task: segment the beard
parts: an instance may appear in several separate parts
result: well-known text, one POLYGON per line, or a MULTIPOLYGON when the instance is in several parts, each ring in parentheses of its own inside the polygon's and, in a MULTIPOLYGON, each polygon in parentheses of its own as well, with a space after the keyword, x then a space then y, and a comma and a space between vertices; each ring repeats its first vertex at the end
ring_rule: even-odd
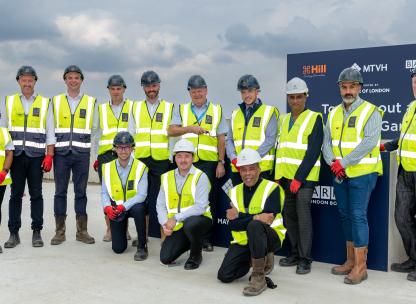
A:
POLYGON ((349 94, 350 95, 344 95, 342 98, 343 102, 348 105, 352 104, 353 102, 357 100, 358 96, 358 94, 355 98, 354 96, 349 94))

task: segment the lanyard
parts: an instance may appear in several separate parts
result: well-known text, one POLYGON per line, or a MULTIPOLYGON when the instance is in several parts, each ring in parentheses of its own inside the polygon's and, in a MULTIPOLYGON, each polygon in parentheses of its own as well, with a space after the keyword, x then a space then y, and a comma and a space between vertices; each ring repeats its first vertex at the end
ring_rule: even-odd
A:
POLYGON ((198 116, 195 112, 193 107, 191 104, 191 108, 192 112, 197 119, 197 121, 199 124, 205 115, 208 109, 209 105, 209 104, 208 102, 206 109, 198 116))

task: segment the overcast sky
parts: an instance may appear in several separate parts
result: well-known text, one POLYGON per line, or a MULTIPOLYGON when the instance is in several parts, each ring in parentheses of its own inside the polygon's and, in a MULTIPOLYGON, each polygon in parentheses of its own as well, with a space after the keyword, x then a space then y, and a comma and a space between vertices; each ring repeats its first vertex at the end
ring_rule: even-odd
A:
POLYGON ((195 0, 151 1, 134 0, 122 1, 74 0, 70 1, 34 0, 29 1, 17 0, 12 1, 0 0, 0 92, 2 96, 15 93, 18 89, 15 77, 17 68, 24 64, 32 65, 37 70, 39 77, 36 92, 50 97, 66 90, 62 78, 63 69, 70 64, 77 64, 84 70, 85 78, 82 91, 97 97, 101 101, 109 100, 105 82, 111 74, 121 74, 127 83, 126 97, 137 100, 144 98, 139 82, 140 75, 147 69, 154 69, 162 78, 161 96, 176 103, 190 101, 185 85, 192 74, 201 74, 207 81, 210 101, 222 103, 228 115, 240 100, 236 87, 237 79, 244 74, 253 74, 259 79, 262 90, 261 95, 264 102, 277 105, 285 113, 286 54, 293 53, 400 44, 415 43, 416 31, 414 26, 416 1, 407 0, 359 1, 346 0, 244 1, 195 0))

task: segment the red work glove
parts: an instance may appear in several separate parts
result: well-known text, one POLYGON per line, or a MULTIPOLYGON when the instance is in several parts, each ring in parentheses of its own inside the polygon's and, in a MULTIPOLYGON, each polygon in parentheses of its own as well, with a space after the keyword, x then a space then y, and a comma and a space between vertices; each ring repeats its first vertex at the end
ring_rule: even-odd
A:
POLYGON ((93 165, 93 169, 97 172, 99 167, 99 163, 98 159, 96 160, 95 161, 93 165))
POLYGON ((111 206, 106 206, 105 208, 104 206, 104 211, 106 215, 107 215, 110 220, 114 220, 117 216, 118 215, 116 209, 111 206))
POLYGON ((302 183, 299 181, 295 179, 293 179, 290 185, 290 191, 295 194, 299 191, 300 188, 302 183))
POLYGON ((115 208, 118 214, 118 215, 126 211, 126 209, 123 204, 119 204, 121 205, 117 205, 117 207, 115 208))
POLYGON ((339 178, 340 177, 344 178, 345 176, 345 170, 342 166, 340 162, 340 160, 335 160, 331 165, 331 170, 335 175, 335 176, 339 178))
POLYGON ((380 146, 380 150, 381 152, 385 151, 385 147, 383 143, 381 143, 380 146))
POLYGON ((42 167, 44 172, 49 172, 52 168, 53 156, 51 155, 46 155, 42 163, 42 167))
POLYGON ((235 169, 239 172, 240 171, 240 167, 237 166, 237 158, 234 158, 231 162, 235 169))
POLYGON ((7 175, 7 172, 3 170, 3 171, 0 172, 0 184, 3 183, 7 175))

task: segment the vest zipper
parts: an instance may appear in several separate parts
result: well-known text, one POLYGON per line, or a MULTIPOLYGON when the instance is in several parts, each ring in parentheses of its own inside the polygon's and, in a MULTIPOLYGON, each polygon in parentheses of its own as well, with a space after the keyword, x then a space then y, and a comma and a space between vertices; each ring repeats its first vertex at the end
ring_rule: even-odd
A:
MULTIPOLYGON (((24 134, 23 143, 23 150, 25 150, 26 135, 27 125, 27 120, 28 116, 26 113, 24 116, 24 132, 23 136, 24 134)), ((30 109, 29 110, 30 112, 30 109)))
MULTIPOLYGON (((178 207, 178 213, 180 213, 181 205, 182 192, 184 187, 188 180, 190 175, 190 173, 189 173, 183 185, 182 184, 181 193, 179 196, 178 207)), ((176 180, 175 182, 175 189, 176 187, 176 180)), ((178 172, 180 175, 179 171, 178 172)))
POLYGON ((72 137, 73 133, 74 115, 76 114, 72 114, 71 112, 71 118, 70 133, 70 138, 69 149, 72 150, 72 144, 73 136, 72 137))
MULTIPOLYGON (((150 146, 150 157, 152 157, 152 148, 151 144, 152 140, 152 132, 151 132, 153 128, 153 124, 155 116, 155 114, 157 114, 158 109, 161 104, 162 100, 159 103, 154 113, 152 118, 150 115, 149 109, 148 109, 146 100, 144 100, 144 101, 146 108, 148 114, 150 119, 150 133, 149 131, 150 138, 150 142, 149 140, 150 146)), ((163 122, 162 120, 162 124, 163 126, 163 122)), ((166 115, 166 113, 163 114, 166 115)), ((139 117, 138 119, 140 119, 139 117)), ((164 120, 164 117, 163 118, 164 120)))

